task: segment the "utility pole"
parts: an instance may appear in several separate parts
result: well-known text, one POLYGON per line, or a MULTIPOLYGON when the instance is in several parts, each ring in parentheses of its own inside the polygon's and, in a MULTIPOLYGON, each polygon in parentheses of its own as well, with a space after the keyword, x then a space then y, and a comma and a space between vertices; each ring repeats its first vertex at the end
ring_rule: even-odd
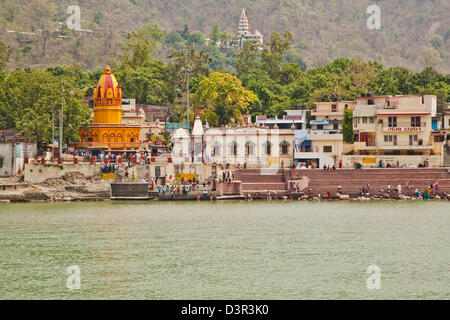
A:
POLYGON ((64 88, 62 87, 61 105, 60 114, 60 119, 59 138, 59 146, 60 158, 63 152, 63 115, 64 97, 64 88))
MULTIPOLYGON (((187 116, 187 123, 188 137, 190 132, 189 127, 190 126, 189 119, 189 77, 191 70, 187 68, 183 70, 186 73, 187 77, 187 116)), ((192 160, 191 153, 191 148, 190 137, 188 140, 188 146, 189 158, 191 162, 192 160)))
POLYGON ((184 72, 186 73, 187 77, 187 117, 188 133, 189 131, 189 100, 189 77, 191 70, 189 69, 185 69, 184 72))
POLYGON ((54 149, 55 133, 55 111, 53 106, 52 111, 52 159, 54 159, 54 149))

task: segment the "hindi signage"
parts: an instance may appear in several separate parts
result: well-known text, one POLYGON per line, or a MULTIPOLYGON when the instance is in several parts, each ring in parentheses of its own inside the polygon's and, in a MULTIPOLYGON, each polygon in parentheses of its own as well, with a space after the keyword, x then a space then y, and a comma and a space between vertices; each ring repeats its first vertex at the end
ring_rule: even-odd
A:
POLYGON ((383 131, 394 132, 423 132, 422 127, 388 127, 383 131))

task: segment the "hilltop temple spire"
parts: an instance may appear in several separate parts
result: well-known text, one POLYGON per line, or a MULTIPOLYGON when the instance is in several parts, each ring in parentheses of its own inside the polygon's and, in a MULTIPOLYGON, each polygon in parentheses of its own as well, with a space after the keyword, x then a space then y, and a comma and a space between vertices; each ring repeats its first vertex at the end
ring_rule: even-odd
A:
POLYGON ((263 44, 263 34, 257 30, 256 29, 255 33, 250 32, 249 24, 245 8, 243 8, 239 20, 238 36, 242 38, 243 40, 248 41, 246 40, 254 41, 261 45, 263 44))

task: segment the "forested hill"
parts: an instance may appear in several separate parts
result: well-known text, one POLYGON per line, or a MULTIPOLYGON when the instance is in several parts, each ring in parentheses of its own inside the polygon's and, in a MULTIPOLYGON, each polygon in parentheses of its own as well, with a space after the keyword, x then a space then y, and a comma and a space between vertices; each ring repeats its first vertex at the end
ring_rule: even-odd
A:
MULTIPOLYGON (((442 73, 450 73, 450 0, 380 0, 376 1, 360 0, 200 0, 78 0, 1 0, 0 5, 0 39, 13 49, 8 68, 23 67, 45 67, 78 62, 85 70, 94 70, 104 63, 120 54, 120 46, 126 33, 138 29, 145 24, 152 25, 157 24, 162 31, 169 48, 181 44, 171 31, 182 30, 186 24, 190 31, 200 31, 192 43, 202 47, 202 39, 209 36, 216 24, 230 35, 236 35, 238 21, 242 8, 246 8, 251 30, 259 29, 268 41, 271 31, 291 31, 294 38, 293 47, 310 68, 323 65, 339 57, 345 57, 368 61, 375 60, 387 66, 403 66, 417 72, 427 66, 432 66, 442 73), (81 33, 64 30, 64 21, 68 18, 67 7, 76 2, 81 8, 81 28, 94 31, 81 33), (377 4, 381 9, 382 29, 369 31, 365 22, 370 15, 365 12, 370 4, 377 4), (38 30, 45 30, 36 34, 27 34, 38 30)), ((163 47, 159 53, 163 57, 166 51, 163 47)), ((233 65, 228 60, 224 65, 233 65)))

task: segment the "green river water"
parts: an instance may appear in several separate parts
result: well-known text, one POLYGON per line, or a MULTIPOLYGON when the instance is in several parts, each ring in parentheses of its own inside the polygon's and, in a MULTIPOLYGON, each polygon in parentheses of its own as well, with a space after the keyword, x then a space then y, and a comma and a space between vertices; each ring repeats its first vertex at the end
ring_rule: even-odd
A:
POLYGON ((427 201, 407 202, 388 201, 361 203, 350 202, 256 201, 229 201, 225 202, 97 202, 10 204, 0 205, 0 299, 432 299, 450 299, 450 202, 427 201), (66 289, 67 268, 73 265, 79 266, 81 289, 66 289), (366 281, 369 276, 366 269, 371 265, 377 265, 381 271, 380 289, 369 290, 366 281))

